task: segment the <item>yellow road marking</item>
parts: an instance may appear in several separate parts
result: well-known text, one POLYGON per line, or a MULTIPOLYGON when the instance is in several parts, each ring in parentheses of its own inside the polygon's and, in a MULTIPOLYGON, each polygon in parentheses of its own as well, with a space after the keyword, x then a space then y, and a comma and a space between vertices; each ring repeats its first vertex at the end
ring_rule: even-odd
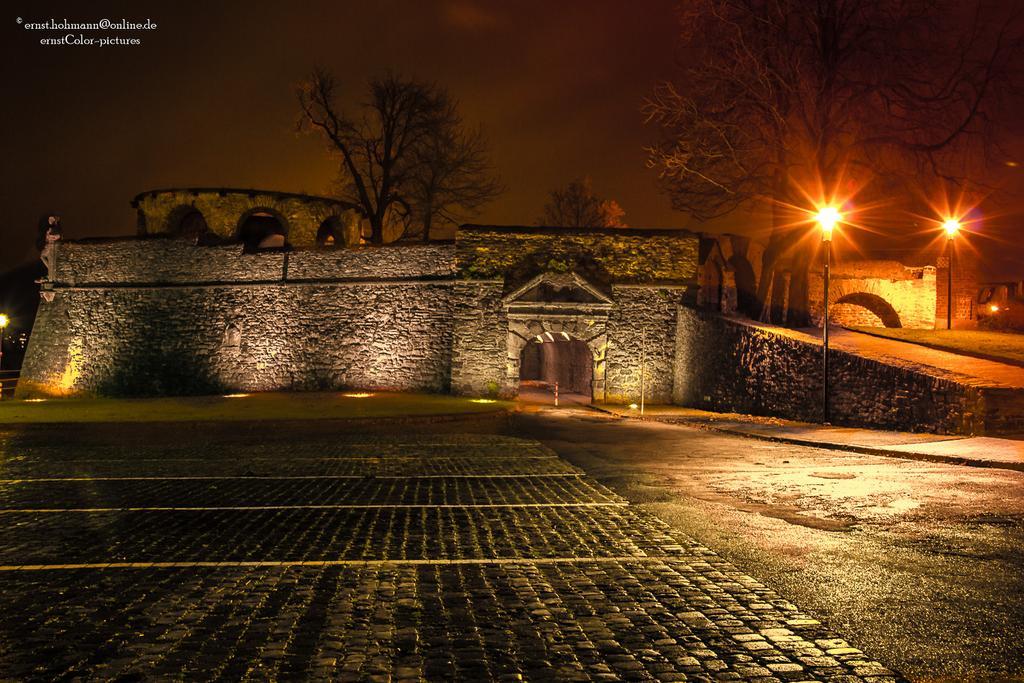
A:
POLYGON ((0 484, 46 483, 63 482, 128 481, 178 481, 227 480, 300 480, 333 479, 345 480, 366 479, 401 479, 405 480, 463 478, 522 478, 583 477, 582 473, 569 472, 563 473, 513 474, 456 474, 408 475, 287 475, 283 476, 257 475, 166 476, 86 477, 50 477, 7 479, 0 479, 0 484))
POLYGON ((544 503, 498 503, 462 504, 448 503, 426 504, 317 504, 246 506, 139 506, 83 508, 50 508, 0 509, 0 515, 8 514, 94 513, 153 511, 258 511, 271 510, 332 510, 355 509, 418 509, 441 508, 546 508, 607 507, 626 507, 630 503, 623 501, 608 502, 544 503))

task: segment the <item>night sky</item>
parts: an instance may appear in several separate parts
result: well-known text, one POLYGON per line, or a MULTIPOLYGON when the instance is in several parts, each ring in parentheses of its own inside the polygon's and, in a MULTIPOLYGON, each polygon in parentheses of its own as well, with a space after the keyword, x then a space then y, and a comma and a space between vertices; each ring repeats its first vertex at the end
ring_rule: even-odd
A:
MULTIPOLYGON (((367 79, 388 69, 438 82, 458 97, 468 123, 482 124, 491 142, 492 159, 509 191, 475 217, 475 222, 529 224, 536 222, 550 189, 589 174, 597 193, 621 203, 629 226, 697 226, 688 216, 672 210, 645 164, 643 145, 657 132, 642 125, 639 104, 655 82, 677 73, 675 0, 646 0, 642 3, 601 0, 528 1, 462 0, 353 2, 336 0, 298 3, 124 3, 64 4, 25 2, 8 10, 3 38, 3 143, 0 270, 34 258, 34 228, 43 211, 61 212, 67 237, 132 234, 136 220, 128 200, 143 190, 177 186, 249 187, 326 194, 337 168, 316 137, 295 135, 295 86, 317 63, 332 68, 352 104, 362 99, 367 79), (20 14, 25 21, 121 19, 156 21, 158 29, 117 34, 142 37, 142 45, 121 47, 41 46, 38 38, 67 31, 27 31, 15 21, 20 14)), ((736 215, 712 227, 766 235, 767 216, 736 215)), ((1016 216, 1002 205, 1000 253, 1016 243, 1016 216)))
POLYGON ((327 192, 337 167, 316 137, 295 135, 295 85, 318 63, 331 68, 354 103, 363 96, 367 79, 388 69, 439 82, 459 99, 468 122, 482 124, 490 140, 493 161, 509 190, 475 219, 479 222, 532 224, 539 216, 549 189, 588 174, 597 193, 620 201, 630 226, 685 226, 689 218, 672 210, 644 164, 643 143, 653 132, 642 127, 639 104, 656 80, 672 74, 676 31, 672 0, 647 1, 640 5, 607 0, 503 2, 440 0, 433 2, 334 2, 299 3, 148 3, 98 4, 106 9, 85 10, 33 2, 9 11, 4 39, 4 156, 0 223, 5 243, 0 268, 34 257, 33 230, 41 212, 61 211, 67 237, 132 233, 136 219, 128 201, 140 191, 169 186, 255 187, 317 194, 327 192), (39 46, 43 31, 27 31, 15 22, 19 11, 28 20, 152 19, 159 28, 142 34, 142 46, 116 47, 39 46))

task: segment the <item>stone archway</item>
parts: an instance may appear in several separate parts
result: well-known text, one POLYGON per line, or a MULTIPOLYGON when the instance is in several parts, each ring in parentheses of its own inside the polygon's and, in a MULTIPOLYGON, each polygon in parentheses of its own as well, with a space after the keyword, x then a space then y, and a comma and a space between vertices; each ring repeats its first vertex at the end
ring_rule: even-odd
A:
POLYGON ((288 233, 288 221, 277 211, 268 207, 257 207, 247 211, 239 218, 237 230, 237 238, 243 243, 245 252, 252 252, 269 248, 279 248, 285 246, 288 233))
POLYGON ((855 327, 860 326, 876 326, 875 319, 880 320, 885 327, 894 328, 902 327, 900 317, 895 308, 880 296, 867 292, 853 292, 840 296, 829 308, 830 320, 836 324, 855 327))
POLYGON ((605 373, 607 342, 606 318, 595 316, 554 314, 546 316, 510 316, 508 338, 507 373, 507 384, 518 395, 524 361, 529 345, 564 344, 567 348, 554 351, 559 356, 554 360, 557 364, 543 381, 549 381, 557 375, 560 382, 566 382, 575 393, 584 393, 593 401, 603 401, 605 397, 605 373), (586 349, 591 365, 585 376, 589 384, 589 391, 583 391, 584 387, 579 385, 580 376, 577 371, 566 367, 563 363, 571 363, 579 358, 580 346, 586 349))
POLYGON ((316 236, 316 245, 323 247, 338 247, 345 246, 344 231, 343 226, 340 220, 337 216, 329 216, 320 223, 316 236))
POLYGON ((532 341, 577 340, 588 347, 592 364, 590 375, 590 400, 603 401, 606 397, 605 384, 608 316, 613 304, 611 297, 601 288, 571 272, 546 272, 536 276, 504 297, 504 305, 508 320, 505 392, 514 395, 518 394, 521 374, 521 366, 524 347, 532 341))
MULTIPOLYGON (((195 242, 203 238, 209 231, 208 225, 202 212, 193 205, 183 204, 172 210, 168 215, 165 231, 177 237, 195 242)), ((143 230, 145 220, 143 215, 143 230)))

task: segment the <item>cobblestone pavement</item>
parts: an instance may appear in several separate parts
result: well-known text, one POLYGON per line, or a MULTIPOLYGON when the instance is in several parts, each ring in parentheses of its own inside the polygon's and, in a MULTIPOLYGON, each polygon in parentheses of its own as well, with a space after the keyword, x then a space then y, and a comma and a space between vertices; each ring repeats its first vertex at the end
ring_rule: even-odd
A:
POLYGON ((533 680, 617 680, 892 681, 898 677, 763 585, 587 476, 536 442, 496 436, 435 436, 334 440, 118 448, 89 445, 57 447, 9 433, 0 441, 0 679, 132 679, 533 680))

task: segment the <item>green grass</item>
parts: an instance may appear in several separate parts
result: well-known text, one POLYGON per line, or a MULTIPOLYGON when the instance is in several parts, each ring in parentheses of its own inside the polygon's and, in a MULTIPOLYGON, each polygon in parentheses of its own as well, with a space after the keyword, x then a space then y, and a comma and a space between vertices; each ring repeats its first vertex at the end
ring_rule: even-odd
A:
POLYGON ((979 330, 938 330, 895 328, 856 327, 851 329, 876 335, 981 357, 1001 360, 1018 365, 1024 365, 1024 334, 979 330))
POLYGON ((374 392, 365 397, 347 396, 343 393, 270 393, 244 394, 234 397, 216 396, 132 399, 83 398, 79 399, 52 399, 28 401, 6 399, 0 402, 0 423, 123 422, 225 421, 305 420, 417 416, 489 412, 510 407, 510 403, 502 401, 484 402, 467 398, 442 395, 374 392))

